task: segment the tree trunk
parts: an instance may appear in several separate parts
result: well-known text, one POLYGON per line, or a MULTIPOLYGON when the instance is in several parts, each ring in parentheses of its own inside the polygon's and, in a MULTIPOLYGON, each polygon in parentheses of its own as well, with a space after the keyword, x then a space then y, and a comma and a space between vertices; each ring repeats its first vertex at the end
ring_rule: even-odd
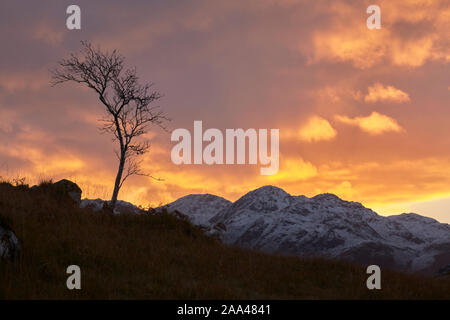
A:
POLYGON ((124 166, 125 164, 125 153, 122 152, 119 164, 119 166, 115 181, 114 189, 110 205, 111 210, 114 212, 114 209, 117 201, 118 195, 120 188, 120 183, 122 178, 124 166))

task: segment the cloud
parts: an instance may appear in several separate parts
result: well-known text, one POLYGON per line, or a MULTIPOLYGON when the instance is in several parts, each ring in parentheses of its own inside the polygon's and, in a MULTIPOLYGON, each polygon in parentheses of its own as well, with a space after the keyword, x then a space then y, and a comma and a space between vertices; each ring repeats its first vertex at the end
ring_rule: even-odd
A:
POLYGON ((300 158, 286 158, 282 157, 281 160, 280 169, 278 173, 274 175, 263 177, 260 179, 267 179, 271 183, 290 183, 297 182, 309 179, 315 177, 318 173, 317 168, 312 164, 300 158))
POLYGON ((308 142, 312 142, 323 141, 331 140, 337 136, 337 132, 326 119, 324 119, 318 116, 312 116, 307 122, 304 126, 300 128, 299 132, 299 136, 301 140, 308 142))
POLYGON ((343 182, 335 186, 330 188, 327 192, 335 194, 337 194, 341 197, 345 199, 352 200, 355 196, 356 192, 353 188, 351 183, 348 181, 343 181, 343 182))
POLYGON ((378 33, 368 32, 361 27, 349 29, 346 27, 339 27, 339 30, 334 29, 329 31, 316 32, 313 39, 313 45, 314 51, 313 58, 313 62, 318 62, 324 60, 343 62, 350 61, 356 68, 365 69, 371 67, 381 61, 387 50, 383 38, 385 32, 383 29, 378 33))
POLYGON ((10 72, 3 72, 0 75, 0 89, 4 89, 9 93, 13 93, 19 91, 29 90, 36 91, 40 89, 45 86, 49 86, 48 75, 48 71, 40 69, 38 70, 30 71, 26 72, 22 71, 10 72))
POLYGON ((47 22, 42 21, 35 25, 35 26, 32 32, 33 32, 33 38, 37 40, 43 41, 45 43, 50 45, 55 46, 59 44, 63 41, 63 35, 62 28, 59 26, 52 26, 47 22))
POLYGON ((335 2, 327 9, 329 17, 329 23, 316 29, 312 37, 311 50, 307 47, 310 62, 316 63, 321 61, 340 62, 349 62, 358 69, 365 69, 387 63, 395 66, 418 67, 422 66, 428 61, 442 60, 446 62, 450 61, 449 37, 450 15, 450 7, 444 5, 442 1, 418 1, 380 1, 382 26, 380 30, 368 30, 365 24, 365 20, 361 14, 363 7, 350 2, 335 2))
POLYGON ((392 86, 384 86, 379 83, 375 83, 374 85, 368 88, 368 94, 364 97, 364 101, 368 103, 373 103, 379 101, 387 101, 396 102, 400 103, 410 101, 410 98, 408 94, 392 86))
POLYGON ((361 101, 363 97, 361 91, 353 89, 354 84, 340 83, 338 87, 335 83, 333 86, 327 86, 314 90, 313 94, 316 96, 318 103, 329 104, 330 102, 334 104, 342 102, 346 103, 347 102, 357 101, 361 101))
POLYGON ((337 115, 335 118, 338 121, 350 125, 359 127, 362 130, 372 135, 378 135, 387 132, 391 131, 395 132, 399 132, 403 130, 400 126, 395 119, 377 112, 373 112, 368 116, 364 117, 360 117, 350 118, 346 116, 337 115))
POLYGON ((405 66, 418 67, 424 64, 428 60, 434 59, 438 59, 442 57, 441 53, 435 51, 433 47, 434 43, 433 39, 426 37, 427 38, 415 39, 411 40, 401 39, 395 39, 390 41, 391 45, 391 57, 393 64, 401 66, 405 66))

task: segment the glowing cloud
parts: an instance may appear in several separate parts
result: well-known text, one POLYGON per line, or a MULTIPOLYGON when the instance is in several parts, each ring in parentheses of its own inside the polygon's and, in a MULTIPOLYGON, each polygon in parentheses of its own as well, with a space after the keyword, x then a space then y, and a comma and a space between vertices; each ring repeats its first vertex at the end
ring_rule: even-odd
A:
POLYGON ((326 119, 324 119, 318 116, 312 116, 307 122, 304 126, 300 128, 299 135, 301 140, 309 142, 314 142, 324 140, 332 140, 337 134, 337 132, 326 119))
POLYGON ((267 176, 267 180, 271 183, 283 183, 296 182, 309 179, 315 177, 318 173, 317 169, 314 165, 309 162, 307 162, 300 158, 287 158, 281 161, 280 171, 276 175, 267 176))
POLYGON ((14 93, 19 91, 23 91, 27 90, 36 91, 40 89, 45 86, 48 86, 48 70, 39 69, 39 70, 27 72, 3 72, 0 76, 0 89, 4 89, 9 93, 14 93))
POLYGON ((390 131, 399 132, 403 130, 397 122, 396 120, 385 115, 376 112, 372 112, 369 116, 364 117, 360 117, 350 118, 346 116, 342 116, 338 115, 334 118, 338 121, 349 125, 358 126, 362 130, 372 135, 378 135, 390 131))
POLYGON ((313 42, 314 53, 313 56, 313 62, 317 62, 323 60, 327 60, 343 62, 349 61, 356 67, 362 69, 369 68, 380 62, 383 57, 386 53, 386 46, 383 40, 384 30, 376 33, 369 33, 363 28, 353 28, 349 29, 341 27, 338 32, 334 29, 329 31, 319 32, 314 35, 313 42))
POLYGON ((348 2, 334 2, 328 9, 333 22, 322 28, 318 28, 313 35, 311 44, 312 52, 307 48, 311 62, 316 63, 323 60, 333 62, 350 62, 355 68, 366 69, 386 63, 398 66, 417 67, 423 66, 426 62, 440 60, 448 62, 450 57, 448 46, 450 8, 441 1, 380 1, 379 5, 382 9, 382 28, 376 31, 367 29, 365 24, 361 23, 360 7, 348 2))
POLYGON ((375 83, 374 85, 368 88, 368 93, 363 100, 368 103, 373 103, 379 101, 389 101, 396 102, 400 103, 410 101, 409 95, 406 93, 392 86, 386 86, 386 87, 379 83, 375 83))

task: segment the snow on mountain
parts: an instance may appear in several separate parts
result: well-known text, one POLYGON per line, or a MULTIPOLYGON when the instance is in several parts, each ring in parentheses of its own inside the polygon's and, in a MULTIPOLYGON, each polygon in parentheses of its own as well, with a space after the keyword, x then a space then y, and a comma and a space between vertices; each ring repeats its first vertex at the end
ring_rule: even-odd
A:
MULTIPOLYGON (((115 209, 114 210, 114 214, 127 213, 141 213, 142 211, 140 208, 128 202, 120 200, 117 200, 115 209)), ((89 208, 95 212, 101 211, 103 207, 105 202, 109 205, 110 201, 106 201, 98 198, 99 199, 90 199, 84 198, 86 199, 82 199, 80 204, 80 208, 89 208)))
POLYGON ((180 198, 173 202, 165 205, 156 210, 164 208, 168 210, 168 212, 172 212, 176 210, 182 214, 186 215, 193 224, 198 225, 209 226, 209 219, 213 217, 216 213, 225 208, 229 206, 231 202, 223 198, 214 195, 208 194, 192 194, 180 198))
POLYGON ((211 195, 191 195, 181 198, 166 206, 172 210, 177 210, 190 218, 193 223, 209 226, 211 230, 219 234, 223 241, 228 244, 273 253, 307 257, 316 256, 348 260, 365 265, 374 264, 403 271, 434 271, 445 265, 450 265, 450 226, 429 218, 412 213, 386 217, 380 216, 373 211, 356 202, 345 201, 332 194, 321 194, 311 198, 303 196, 293 196, 278 187, 265 186, 248 193, 233 203, 222 198, 211 195), (219 224, 226 227, 220 231, 213 227, 219 224))
MULTIPOLYGON (((309 198, 305 196, 293 196, 278 187, 264 186, 246 194, 234 202, 209 194, 191 194, 156 209, 159 213, 164 207, 169 213, 178 212, 186 216, 194 224, 208 228, 208 233, 218 235, 226 244, 272 253, 305 257, 320 257, 342 259, 365 265, 375 264, 388 268, 405 271, 434 273, 441 268, 450 265, 450 225, 412 213, 384 217, 356 202, 345 201, 332 194, 322 194, 309 198)), ((145 212, 132 204, 124 201, 118 201, 114 213, 132 212, 137 213, 145 212)), ((100 199, 83 199, 80 206, 90 208, 95 211, 100 211, 105 203, 100 199)))

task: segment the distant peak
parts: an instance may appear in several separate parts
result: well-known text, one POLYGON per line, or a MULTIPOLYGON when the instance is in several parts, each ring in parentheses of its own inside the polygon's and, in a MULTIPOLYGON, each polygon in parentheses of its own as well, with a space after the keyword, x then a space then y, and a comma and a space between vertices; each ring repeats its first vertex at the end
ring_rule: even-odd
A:
POLYGON ((220 199, 228 201, 228 200, 222 197, 215 195, 207 193, 203 194, 191 194, 184 196, 178 199, 192 199, 201 200, 199 199, 207 200, 220 199))
POLYGON ((267 194, 286 196, 291 196, 287 192, 280 188, 275 186, 269 185, 265 185, 267 186, 263 186, 252 191, 250 193, 254 194, 263 195, 269 195, 267 194))
POLYGON ((254 211, 265 212, 271 212, 279 210, 285 208, 289 206, 291 197, 288 193, 281 189, 275 186, 267 185, 254 190, 244 195, 240 199, 233 203, 233 208, 242 208, 246 207, 254 211))

